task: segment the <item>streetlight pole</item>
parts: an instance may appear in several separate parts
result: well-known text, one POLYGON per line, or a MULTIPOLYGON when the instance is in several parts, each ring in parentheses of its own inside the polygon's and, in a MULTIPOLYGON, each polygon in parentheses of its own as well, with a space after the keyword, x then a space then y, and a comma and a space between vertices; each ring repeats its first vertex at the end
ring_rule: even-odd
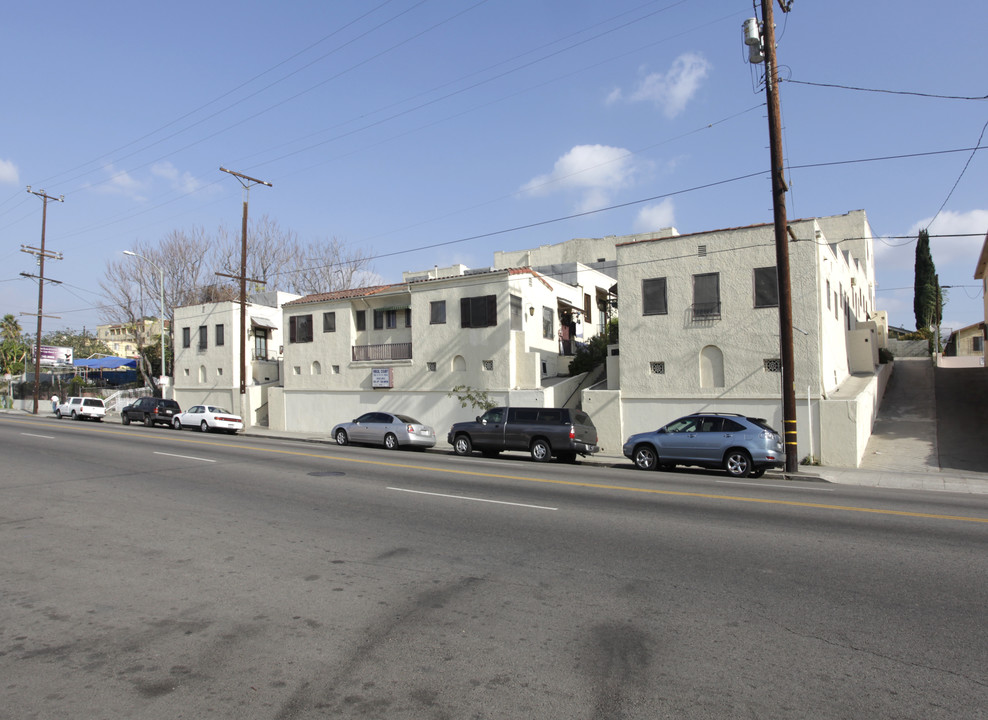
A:
POLYGON ((158 270, 160 277, 159 297, 160 309, 160 323, 161 353, 160 369, 161 377, 159 385, 163 384, 166 375, 165 368, 165 341, 164 336, 165 328, 164 324, 165 320, 164 307, 164 273, 162 268, 148 258, 131 251, 123 251, 123 254, 139 258, 149 263, 153 267, 158 270))

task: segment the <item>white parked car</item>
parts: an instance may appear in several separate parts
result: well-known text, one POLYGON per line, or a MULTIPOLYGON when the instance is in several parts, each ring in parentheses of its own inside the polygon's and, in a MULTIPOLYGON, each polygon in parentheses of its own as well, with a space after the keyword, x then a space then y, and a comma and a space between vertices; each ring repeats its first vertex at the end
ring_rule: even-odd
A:
POLYGON ((75 420, 92 419, 101 422, 106 413, 106 409, 103 400, 99 398, 68 397, 66 401, 58 406, 55 411, 56 418, 69 417, 75 420))
POLYGON ((206 405, 196 405, 174 416, 172 424, 176 430, 180 430, 184 427, 197 427, 203 432, 209 432, 215 430, 235 434, 244 427, 241 417, 221 407, 206 405))

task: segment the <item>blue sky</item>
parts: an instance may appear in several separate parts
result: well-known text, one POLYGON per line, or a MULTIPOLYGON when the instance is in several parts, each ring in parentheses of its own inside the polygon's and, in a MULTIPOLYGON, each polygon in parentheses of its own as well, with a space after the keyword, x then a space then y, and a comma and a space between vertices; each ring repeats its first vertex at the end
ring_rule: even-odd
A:
MULTIPOLYGON (((375 0, 319 2, 54 2, 10 4, 2 28, 4 110, 0 124, 0 313, 36 313, 37 285, 18 274, 35 268, 19 247, 40 242, 42 202, 24 187, 66 197, 48 208, 47 245, 65 258, 46 265, 46 275, 63 282, 45 290, 45 329, 94 327, 101 322, 98 283, 106 264, 138 240, 155 241, 174 229, 239 227, 243 190, 220 166, 273 182, 250 194, 250 216, 266 215, 308 239, 336 237, 377 257, 372 266, 382 281, 399 281, 401 272, 458 262, 474 267, 490 266, 493 252, 675 226, 682 234, 772 221, 767 123, 758 67, 746 63, 741 22, 754 14, 751 2, 720 0, 375 0)), ((913 239, 935 217, 930 234, 979 233, 976 237, 934 237, 931 244, 941 283, 950 287, 943 326, 955 329, 984 319, 974 266, 988 227, 988 153, 973 151, 988 120, 988 101, 948 99, 876 91, 967 97, 986 95, 988 3, 960 0, 943 12, 930 12, 927 2, 796 1, 788 16, 776 11, 786 163, 790 165, 788 216, 802 218, 865 209, 877 236, 878 303, 894 325, 912 328, 913 239)))

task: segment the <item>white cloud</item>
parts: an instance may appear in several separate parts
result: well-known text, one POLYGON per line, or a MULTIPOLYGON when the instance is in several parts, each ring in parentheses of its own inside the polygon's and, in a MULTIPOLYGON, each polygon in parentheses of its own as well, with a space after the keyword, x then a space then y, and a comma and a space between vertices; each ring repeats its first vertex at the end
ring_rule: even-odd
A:
POLYGON ((11 161, 0 159, 0 183, 9 184, 19 184, 19 172, 17 166, 11 161))
POLYGON ((146 202, 147 198, 145 194, 146 184, 137 179, 125 171, 119 171, 111 164, 107 164, 102 167, 108 178, 102 182, 91 186, 94 191, 101 194, 122 195, 138 202, 146 202))
POLYGON ((532 178, 521 189, 532 196, 546 195, 559 191, 576 191, 580 193, 578 205, 580 211, 596 210, 607 205, 616 191, 631 184, 639 170, 631 153, 627 149, 601 145, 578 145, 556 160, 552 172, 532 178))
POLYGON ((652 232, 660 229, 675 226, 675 211, 674 204, 671 198, 667 198, 658 204, 646 206, 639 211, 633 226, 634 232, 652 232))
MULTIPOLYGON (((931 235, 969 234, 974 233, 980 237, 949 237, 931 238, 931 250, 935 264, 939 267, 941 263, 945 265, 960 261, 968 264, 973 278, 974 267, 988 226, 988 210, 973 210, 965 213, 946 211, 939 214, 929 229, 931 235)), ((928 218, 914 224, 907 234, 918 234, 919 230, 926 227, 932 218, 928 218)))
POLYGON ((152 165, 151 170, 152 175, 168 181, 171 185, 172 189, 184 193, 189 193, 197 191, 202 187, 202 183, 189 172, 180 173, 178 169, 170 162, 166 161, 161 161, 152 165))
MULTIPOLYGON (((673 118, 682 113, 689 101, 695 96, 703 80, 707 77, 712 66, 702 55, 695 53, 686 53, 676 58, 666 73, 650 73, 640 79, 637 86, 627 97, 627 102, 651 102, 661 109, 666 117, 673 118)), ((625 93, 619 89, 615 89, 608 96, 606 102, 612 104, 625 98, 625 93)))

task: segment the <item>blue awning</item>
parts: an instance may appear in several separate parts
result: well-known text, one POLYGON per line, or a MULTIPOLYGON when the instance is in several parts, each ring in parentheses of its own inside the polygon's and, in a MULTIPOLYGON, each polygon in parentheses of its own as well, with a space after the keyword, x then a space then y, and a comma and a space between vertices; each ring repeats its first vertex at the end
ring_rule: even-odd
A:
POLYGON ((83 359, 78 359, 73 362, 74 366, 95 369, 137 368, 137 360, 133 359, 117 357, 103 357, 105 358, 83 359))

